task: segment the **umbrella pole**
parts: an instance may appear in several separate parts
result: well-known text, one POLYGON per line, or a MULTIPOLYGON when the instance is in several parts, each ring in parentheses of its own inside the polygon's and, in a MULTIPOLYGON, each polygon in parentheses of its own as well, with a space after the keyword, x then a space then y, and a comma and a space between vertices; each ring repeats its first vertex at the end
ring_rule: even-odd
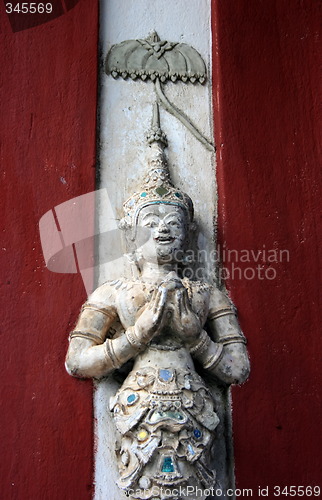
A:
POLYGON ((164 109, 177 118, 185 127, 189 129, 192 134, 210 151, 214 152, 215 148, 213 144, 199 131, 189 118, 184 115, 184 113, 172 104, 165 95, 162 89, 162 86, 159 78, 157 78, 155 82, 155 87, 156 93, 160 103, 164 109))

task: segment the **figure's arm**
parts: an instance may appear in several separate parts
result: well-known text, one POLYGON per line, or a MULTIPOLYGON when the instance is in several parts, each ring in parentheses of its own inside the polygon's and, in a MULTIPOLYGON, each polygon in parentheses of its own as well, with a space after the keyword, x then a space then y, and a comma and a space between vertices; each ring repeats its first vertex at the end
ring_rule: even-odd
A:
POLYGON ((81 378, 99 378, 122 366, 125 362, 134 357, 141 351, 145 349, 146 345, 158 330, 162 322, 166 296, 166 292, 161 291, 156 293, 138 319, 134 326, 129 327, 121 336, 114 339, 107 338, 108 331, 117 316, 116 310, 112 306, 104 307, 87 302, 83 307, 74 331, 70 335, 70 343, 66 358, 66 369, 69 374, 81 378))
POLYGON ((104 308, 95 306, 87 302, 83 307, 74 330, 70 333, 70 342, 66 358, 66 368, 69 374, 78 377, 101 377, 106 375, 115 369, 120 367, 129 359, 134 356, 137 352, 129 342, 126 332, 116 339, 106 339, 108 332, 116 317, 116 313, 110 308, 104 308))
POLYGON ((200 361, 204 368, 210 372, 223 382, 229 384, 241 384, 248 378, 250 369, 248 356, 246 346, 246 340, 241 330, 234 310, 228 298, 217 289, 214 289, 210 300, 210 305, 207 323, 207 328, 210 334, 210 337, 207 332, 203 331, 198 341, 195 342, 190 349, 191 354, 200 361))

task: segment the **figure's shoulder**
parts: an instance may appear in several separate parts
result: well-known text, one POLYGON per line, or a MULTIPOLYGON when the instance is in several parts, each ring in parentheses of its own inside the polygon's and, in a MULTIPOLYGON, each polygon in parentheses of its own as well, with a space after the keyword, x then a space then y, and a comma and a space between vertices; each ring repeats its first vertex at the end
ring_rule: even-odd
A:
POLYGON ((182 280, 184 285, 192 295, 201 294, 206 294, 209 298, 209 308, 214 310, 223 309, 229 308, 234 309, 234 305, 225 292, 221 290, 216 286, 206 281, 202 281, 192 280, 185 278, 182 280))
POLYGON ((212 311, 217 311, 223 309, 230 309, 234 310, 235 308, 232 302, 226 293, 217 287, 213 285, 211 287, 210 295, 209 310, 212 311))
POLYGON ((193 296, 197 293, 206 293, 209 297, 209 307, 215 309, 230 308, 234 309, 234 305, 226 293, 213 284, 208 283, 210 282, 204 281, 192 280, 185 278, 182 280, 185 287, 192 292, 193 296))
POLYGON ((107 281, 95 289, 88 297, 85 305, 92 305, 98 308, 105 309, 115 309, 116 289, 116 285, 119 284, 120 280, 115 280, 113 281, 107 281))
POLYGON ((139 282, 122 278, 123 279, 113 280, 107 281, 94 290, 88 297, 86 304, 92 305, 98 308, 116 309, 117 297, 122 290, 129 289, 133 288, 136 284, 139 284, 139 282))

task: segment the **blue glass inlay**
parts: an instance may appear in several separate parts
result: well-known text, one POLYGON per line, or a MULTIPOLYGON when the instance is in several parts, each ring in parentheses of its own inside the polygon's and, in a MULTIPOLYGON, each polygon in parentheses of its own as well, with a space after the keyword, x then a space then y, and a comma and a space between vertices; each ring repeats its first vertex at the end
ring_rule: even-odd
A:
POLYGON ((172 377, 172 372, 171 370, 161 369, 159 371, 159 375, 160 379, 161 379, 165 381, 169 381, 172 377))
POLYGON ((199 429, 194 429, 193 433, 195 438, 199 439, 201 437, 202 433, 199 429))
POLYGON ((147 195, 147 193, 145 192, 143 192, 139 195, 142 197, 146 197, 147 195))
POLYGON ((162 469, 162 472, 166 472, 169 473, 174 472, 174 467, 173 462, 171 457, 165 457, 163 461, 162 469))
POLYGON ((191 444, 188 444, 188 450, 191 455, 195 455, 195 452, 191 444))
POLYGON ((135 394, 130 394, 127 398, 127 402, 130 403, 136 402, 135 401, 137 397, 135 394))

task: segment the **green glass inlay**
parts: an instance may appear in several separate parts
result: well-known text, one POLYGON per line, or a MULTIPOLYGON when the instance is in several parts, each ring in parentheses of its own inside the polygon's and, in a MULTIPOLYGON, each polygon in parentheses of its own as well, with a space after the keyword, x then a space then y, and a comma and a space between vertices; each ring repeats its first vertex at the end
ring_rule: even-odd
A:
POLYGON ((173 462, 171 457, 165 457, 163 461, 162 469, 162 473, 163 472, 169 473, 174 472, 174 467, 173 462))
POLYGON ((139 195, 142 197, 146 197, 147 195, 147 193, 145 192, 143 192, 139 195))
POLYGON ((161 196, 162 196, 168 193, 168 190, 161 186, 161 187, 156 188, 155 191, 155 192, 161 196))
POLYGON ((151 423, 155 423, 167 418, 173 420, 182 421, 185 419, 184 418, 183 414, 178 411, 174 411, 170 410, 165 411, 159 410, 157 410, 153 412, 153 413, 150 417, 150 421, 151 423))

